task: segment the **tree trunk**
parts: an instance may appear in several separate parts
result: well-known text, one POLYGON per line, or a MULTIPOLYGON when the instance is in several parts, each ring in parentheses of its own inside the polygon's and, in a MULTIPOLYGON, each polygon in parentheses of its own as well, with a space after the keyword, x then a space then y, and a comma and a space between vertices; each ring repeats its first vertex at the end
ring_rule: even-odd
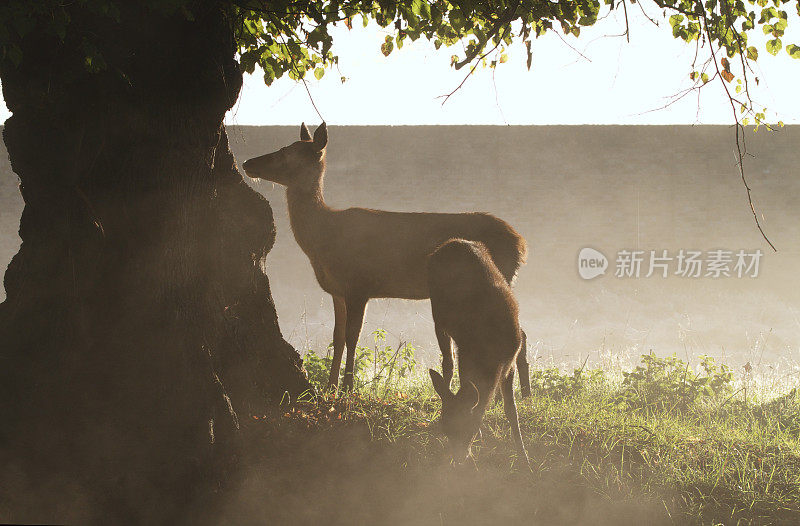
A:
POLYGON ((19 520, 147 522, 186 518, 185 509, 219 481, 239 453, 241 428, 288 393, 293 397, 309 388, 298 353, 282 339, 268 283, 260 264, 274 241, 274 223, 268 202, 244 183, 229 149, 222 119, 236 99, 242 80, 234 55, 231 21, 225 10, 200 1, 189 17, 127 4, 113 24, 79 2, 72 8, 69 32, 63 42, 39 33, 22 39, 22 63, 0 62, 4 98, 13 116, 6 122, 3 136, 26 203, 20 226, 21 247, 5 274, 6 300, 0 307, 0 457, 7 469, 0 483, 0 516, 19 520), (85 67, 85 34, 93 35, 107 67, 97 72, 85 67), (8 515, 16 491, 15 509, 25 516, 8 515), (37 494, 23 502, 20 493, 37 494))

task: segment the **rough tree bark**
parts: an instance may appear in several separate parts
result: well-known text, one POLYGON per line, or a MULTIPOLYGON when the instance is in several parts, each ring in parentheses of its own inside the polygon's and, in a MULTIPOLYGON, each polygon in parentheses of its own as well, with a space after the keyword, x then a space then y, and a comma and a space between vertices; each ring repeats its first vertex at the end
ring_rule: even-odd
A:
POLYGON ((139 523, 180 517, 208 484, 215 484, 238 455, 240 428, 288 391, 293 396, 309 388, 299 356, 281 336, 267 278, 259 265, 275 239, 270 205, 243 182, 228 146, 222 118, 235 101, 241 84, 228 13, 211 2, 198 2, 192 20, 155 13, 131 3, 123 8, 119 23, 109 24, 75 2, 69 34, 63 43, 37 34, 24 39, 22 64, 0 63, 3 94, 12 116, 5 124, 4 139, 26 203, 19 229, 23 244, 5 274, 6 300, 0 307, 0 452, 7 470, 0 493, 32 491, 28 508, 37 518, 71 522, 122 519, 139 523), (82 34, 94 34, 109 67, 97 73, 83 66, 82 34))

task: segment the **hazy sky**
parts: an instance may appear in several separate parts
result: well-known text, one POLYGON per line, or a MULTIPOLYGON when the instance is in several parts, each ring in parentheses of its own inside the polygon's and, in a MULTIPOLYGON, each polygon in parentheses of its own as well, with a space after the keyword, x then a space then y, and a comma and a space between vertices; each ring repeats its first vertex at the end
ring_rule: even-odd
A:
MULTIPOLYGON (((340 57, 339 70, 329 71, 320 82, 312 77, 306 84, 320 112, 328 123, 337 125, 364 124, 731 124, 731 109, 717 81, 703 88, 699 98, 693 93, 668 108, 658 110, 675 95, 691 85, 688 75, 695 48, 672 38, 669 27, 654 27, 635 6, 631 13, 631 41, 616 36, 625 28, 622 13, 617 11, 591 28, 584 28, 580 40, 570 36, 563 39, 552 32, 534 42, 533 68, 527 72, 523 45, 515 45, 507 51, 510 59, 495 70, 480 68, 443 107, 439 97, 452 91, 464 78, 467 67, 457 72, 448 65, 457 48, 442 48, 437 52, 428 41, 409 42, 386 58, 378 50, 386 33, 374 24, 364 29, 358 23, 351 32, 343 27, 334 29, 335 50, 340 57)), ((320 122, 304 85, 284 77, 267 88, 259 73, 247 77, 239 100, 226 119, 229 124, 270 125, 320 122)), ((791 59, 783 50, 774 58, 764 50, 762 35, 754 35, 761 55, 755 71, 761 82, 754 94, 755 101, 767 107, 769 120, 800 124, 800 99, 796 91, 800 75, 800 61, 791 59)), ((784 44, 800 41, 800 19, 792 12, 784 44)), ((5 120, 9 112, 0 106, 0 119, 5 120)), ((659 14, 650 3, 650 17, 659 14)))

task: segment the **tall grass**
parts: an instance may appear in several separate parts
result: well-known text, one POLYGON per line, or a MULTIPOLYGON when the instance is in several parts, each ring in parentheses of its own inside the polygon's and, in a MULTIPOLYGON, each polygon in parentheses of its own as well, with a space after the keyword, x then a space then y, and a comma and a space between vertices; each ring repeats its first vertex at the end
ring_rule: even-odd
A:
MULTIPOLYGON (((795 389, 762 388, 750 372, 739 375, 706 356, 691 365, 674 356, 663 358, 647 353, 636 366, 621 372, 583 366, 566 373, 554 367, 532 369, 533 397, 518 401, 521 427, 535 467, 532 478, 567 465, 578 474, 576 482, 609 499, 644 498, 657 500, 676 523, 800 523, 800 400, 795 389)), ((329 394, 311 394, 284 419, 313 419, 315 425, 360 422, 367 426, 373 441, 395 444, 421 464, 437 462, 443 454, 442 439, 434 429, 440 406, 410 344, 387 345, 384 331, 376 331, 372 348, 358 348, 356 393, 336 398, 329 394)), ((511 472, 526 471, 516 460, 501 404, 494 405, 486 414, 482 433, 472 446, 476 466, 498 466, 511 472)), ((327 380, 330 359, 310 352, 305 362, 311 378, 321 390, 327 380)))

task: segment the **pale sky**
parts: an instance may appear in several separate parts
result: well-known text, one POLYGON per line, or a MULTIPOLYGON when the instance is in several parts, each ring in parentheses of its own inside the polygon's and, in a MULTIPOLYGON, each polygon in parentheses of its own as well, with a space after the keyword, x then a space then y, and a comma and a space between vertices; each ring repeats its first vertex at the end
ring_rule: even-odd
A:
MULTIPOLYGON (((379 49, 386 33, 374 23, 365 29, 355 23, 352 32, 341 26, 334 29, 334 49, 340 58, 339 70, 330 70, 320 82, 312 77, 306 81, 308 89, 324 119, 332 125, 545 124, 732 124, 732 110, 717 80, 704 88, 699 97, 694 93, 665 109, 661 109, 673 96, 691 85, 688 75, 695 47, 673 39, 669 27, 653 27, 635 7, 631 12, 631 41, 616 36, 625 28, 622 12, 615 12, 591 28, 583 28, 581 38, 560 37, 552 32, 533 42, 533 65, 530 72, 525 68, 525 49, 518 43, 507 50, 509 61, 495 70, 480 68, 443 107, 440 96, 449 93, 463 80, 468 68, 456 71, 448 64, 457 47, 436 49, 424 39, 407 43, 385 58, 379 49)), ((320 121, 304 85, 285 77, 266 87, 259 72, 246 76, 240 99, 225 119, 228 124, 257 125, 297 125, 301 120, 313 125, 320 121)), ((783 50, 775 58, 766 52, 760 31, 752 42, 761 53, 755 71, 761 82, 753 94, 757 103, 767 107, 768 120, 800 125, 800 97, 796 96, 800 77, 800 60, 791 59, 783 50)), ((784 44, 800 41, 800 19, 792 12, 784 44)), ((0 119, 5 120, 9 112, 1 105, 0 119)), ((649 16, 658 15, 651 4, 649 16)))

